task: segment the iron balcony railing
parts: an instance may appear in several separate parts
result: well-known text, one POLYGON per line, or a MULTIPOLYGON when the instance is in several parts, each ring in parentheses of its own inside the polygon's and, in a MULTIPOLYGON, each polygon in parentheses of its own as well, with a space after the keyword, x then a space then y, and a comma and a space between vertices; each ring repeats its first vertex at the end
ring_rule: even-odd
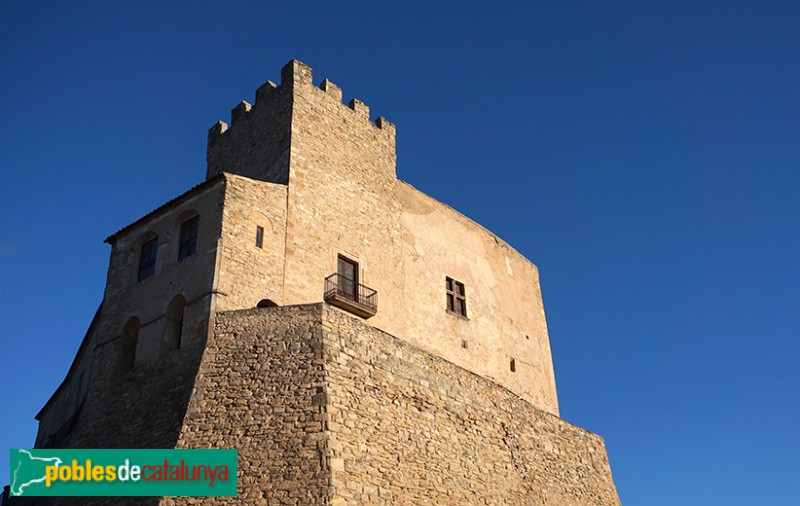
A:
POLYGON ((357 284, 351 279, 336 273, 334 273, 325 278, 325 292, 324 297, 326 301, 337 298, 343 298, 370 309, 377 312, 378 295, 376 290, 361 284, 357 284))

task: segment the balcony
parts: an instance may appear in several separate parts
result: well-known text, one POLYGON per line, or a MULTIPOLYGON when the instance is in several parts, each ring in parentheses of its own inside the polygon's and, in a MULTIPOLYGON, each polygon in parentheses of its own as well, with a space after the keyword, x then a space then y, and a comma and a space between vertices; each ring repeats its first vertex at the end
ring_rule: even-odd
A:
POLYGON ((373 316, 377 313, 377 292, 371 288, 357 283, 339 274, 335 273, 325 278, 325 284, 324 301, 330 304, 367 319, 373 316))

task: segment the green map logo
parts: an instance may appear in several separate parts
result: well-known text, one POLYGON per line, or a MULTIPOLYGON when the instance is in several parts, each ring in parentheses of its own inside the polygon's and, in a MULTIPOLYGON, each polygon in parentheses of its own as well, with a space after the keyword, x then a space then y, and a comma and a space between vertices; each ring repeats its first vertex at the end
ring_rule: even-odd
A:
POLYGON ((71 450, 11 449, 10 454, 10 495, 15 496, 235 496, 237 491, 237 449, 195 449, 187 450, 165 449, 93 449, 71 450))
POLYGON ((14 496, 19 496, 24 494, 25 488, 32 485, 46 481, 45 469, 46 465, 61 466, 62 460, 56 457, 36 457, 32 455, 31 451, 19 449, 17 450, 11 450, 11 478, 10 493, 14 496), (14 451, 18 452, 16 464, 14 461, 14 451))

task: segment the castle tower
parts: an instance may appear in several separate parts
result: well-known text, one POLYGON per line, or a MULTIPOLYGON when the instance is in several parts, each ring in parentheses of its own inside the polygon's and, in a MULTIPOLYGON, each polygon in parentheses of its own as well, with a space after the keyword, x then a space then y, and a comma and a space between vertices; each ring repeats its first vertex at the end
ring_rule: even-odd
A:
POLYGON ((220 121, 209 130, 206 180, 110 236, 111 256, 103 300, 64 381, 38 415, 37 447, 231 447, 240 449, 239 496, 230 502, 255 504, 618 504, 602 439, 560 420, 549 341, 536 267, 501 239, 466 217, 396 178, 395 126, 381 117, 371 122, 369 107, 355 98, 344 106, 342 89, 325 79, 315 87, 310 67, 293 60, 282 69, 280 86, 269 82, 258 88, 253 106, 243 101, 231 111, 230 126, 220 121))

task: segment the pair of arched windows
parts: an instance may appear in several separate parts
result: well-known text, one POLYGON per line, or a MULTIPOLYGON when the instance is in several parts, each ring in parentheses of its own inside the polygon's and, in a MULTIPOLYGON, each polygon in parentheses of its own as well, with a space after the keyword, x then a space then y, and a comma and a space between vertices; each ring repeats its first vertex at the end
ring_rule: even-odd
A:
MULTIPOLYGON (((165 321, 163 336, 163 349, 167 351, 180 349, 182 344, 184 319, 186 301, 184 295, 177 295, 170 302, 164 315, 165 321)), ((134 369, 136 362, 136 353, 141 323, 138 317, 132 317, 123 325, 120 365, 120 371, 126 372, 134 369)))
MULTIPOLYGON (((181 222, 179 239, 177 260, 180 261, 193 255, 197 249, 199 226, 199 215, 194 214, 181 222)), ((141 243, 137 276, 137 281, 141 281, 155 274, 158 249, 158 236, 152 233, 148 236, 145 236, 145 240, 141 243)))

